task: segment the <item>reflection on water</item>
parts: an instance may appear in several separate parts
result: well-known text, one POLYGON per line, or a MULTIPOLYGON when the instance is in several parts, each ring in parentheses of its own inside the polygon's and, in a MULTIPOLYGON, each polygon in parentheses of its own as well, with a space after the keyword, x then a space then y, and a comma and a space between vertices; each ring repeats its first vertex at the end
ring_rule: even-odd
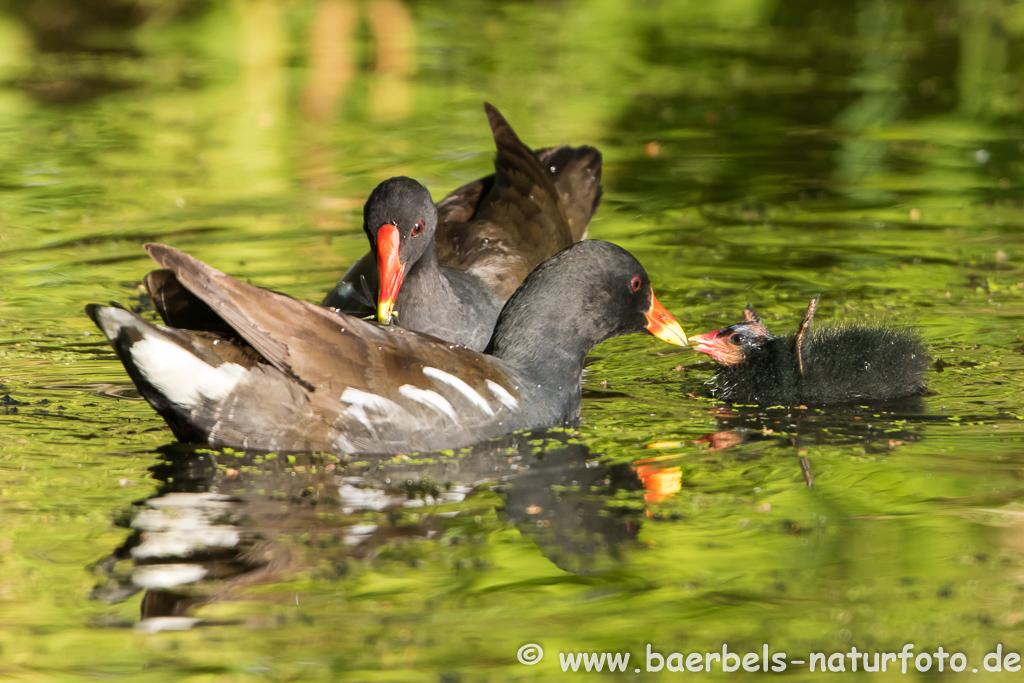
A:
POLYGON ((203 622, 192 615, 197 607, 229 597, 240 587, 276 582, 319 561, 341 568, 349 561, 373 557, 399 539, 437 539, 444 536, 451 519, 460 515, 457 505, 479 491, 498 491, 497 512, 536 544, 543 555, 560 568, 575 574, 590 574, 620 565, 623 545, 635 540, 641 524, 630 495, 642 488, 636 472, 627 465, 604 465, 585 446, 571 442, 565 432, 534 432, 505 437, 470 448, 463 453, 351 463, 329 456, 250 455, 177 446, 166 449, 162 462, 152 469, 159 486, 155 494, 137 504, 128 524, 134 533, 97 566, 106 579, 92 591, 94 599, 120 603, 142 590, 140 631, 188 628, 203 622), (294 536, 301 536, 315 556, 295 553, 294 536))
POLYGON ((978 654, 1021 646, 1022 502, 1024 251, 1023 3, 875 0, 852 3, 764 0, 632 3, 584 0, 549 3, 315 0, 280 2, 30 0, 0 3, 0 600, 3 675, 26 680, 504 680, 558 675, 558 651, 660 651, 733 650, 894 650, 909 642, 978 654), (162 420, 132 392, 121 366, 81 310, 87 302, 136 301, 147 241, 168 242, 254 283, 316 302, 365 248, 360 209, 371 188, 389 175, 412 174, 439 196, 489 172, 493 147, 479 112, 483 100, 493 101, 534 145, 594 143, 605 154, 604 197, 590 235, 627 246, 644 263, 664 305, 689 329, 716 329, 753 301, 770 327, 793 328, 809 298, 824 293, 848 321, 894 320, 921 328, 935 363, 919 405, 786 410, 727 407, 706 393, 714 365, 638 337, 612 340, 590 355, 579 434, 516 437, 467 452, 380 462, 201 452, 175 446, 162 420), (541 643, 548 655, 528 670, 514 659, 523 643, 541 643))
POLYGON ((763 439, 782 440, 797 449, 809 445, 858 445, 868 452, 891 449, 905 441, 917 441, 923 438, 924 424, 936 418, 924 414, 924 403, 920 396, 867 405, 835 406, 824 408, 760 408, 743 406, 717 407, 710 411, 719 422, 720 431, 703 438, 714 448, 722 447, 723 434, 734 434, 742 444, 763 439))

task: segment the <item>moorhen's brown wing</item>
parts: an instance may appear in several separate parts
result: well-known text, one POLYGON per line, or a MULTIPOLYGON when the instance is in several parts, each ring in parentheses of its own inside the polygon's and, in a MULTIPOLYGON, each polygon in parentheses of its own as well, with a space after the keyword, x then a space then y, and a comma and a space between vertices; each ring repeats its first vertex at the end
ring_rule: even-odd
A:
POLYGON ((448 267, 466 270, 479 278, 502 300, 507 299, 531 271, 548 257, 575 242, 566 214, 550 175, 540 164, 532 151, 524 145, 501 114, 489 104, 484 104, 497 148, 494 180, 471 221, 463 224, 447 223, 444 237, 438 239, 438 262, 448 267))
POLYGON ((602 194, 601 178, 602 172, 602 156, 599 150, 589 146, 571 147, 566 144, 557 147, 536 151, 536 157, 541 166, 550 173, 561 204, 566 214, 574 242, 582 240, 586 237, 590 221, 597 210, 602 194))
MULTIPOLYGON (((602 155, 598 149, 588 146, 572 147, 567 144, 554 147, 539 149, 533 152, 539 164, 550 176, 567 219, 574 242, 585 238, 590 220, 596 212, 601 199, 602 155)), ((448 232, 457 224, 465 223, 473 219, 479 209, 481 199, 489 193, 494 183, 496 174, 492 174, 466 184, 453 191, 437 204, 439 219, 438 240, 449 239, 448 232)), ((441 266, 450 265, 441 260, 441 266)))
POLYGON ((159 265, 174 272, 178 280, 219 315, 270 364, 290 376, 305 389, 312 408, 337 429, 356 449, 372 451, 371 442, 415 444, 416 449, 431 449, 436 441, 470 443, 508 430, 518 406, 519 387, 496 359, 396 327, 383 327, 239 281, 182 252, 164 245, 150 244, 145 248, 159 265), (498 429, 499 415, 507 413, 503 427, 498 429))

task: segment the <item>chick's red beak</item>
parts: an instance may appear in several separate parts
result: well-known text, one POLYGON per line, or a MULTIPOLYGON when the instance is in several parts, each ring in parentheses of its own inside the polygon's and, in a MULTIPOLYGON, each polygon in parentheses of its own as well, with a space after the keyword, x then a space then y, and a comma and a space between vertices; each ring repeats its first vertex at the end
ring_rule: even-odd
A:
POLYGON ((744 362, 743 348, 730 341, 730 335, 719 337, 721 329, 702 334, 691 336, 690 343, 695 351, 707 354, 710 358, 722 367, 731 367, 744 362))
POLYGON ((714 357, 714 353, 717 346, 715 339, 720 330, 715 330, 710 332, 689 337, 689 343, 695 351, 707 354, 714 357))
POLYGON ((671 344, 686 346, 688 342, 685 333, 679 324, 673 317, 658 301, 652 291, 651 298, 651 305, 645 315, 648 321, 647 329, 651 334, 671 344))
POLYGON ((400 289, 404 275, 404 266, 399 260, 400 235, 396 226, 392 224, 383 224, 377 232, 377 261, 379 286, 377 319, 381 324, 389 324, 394 314, 395 300, 400 289))

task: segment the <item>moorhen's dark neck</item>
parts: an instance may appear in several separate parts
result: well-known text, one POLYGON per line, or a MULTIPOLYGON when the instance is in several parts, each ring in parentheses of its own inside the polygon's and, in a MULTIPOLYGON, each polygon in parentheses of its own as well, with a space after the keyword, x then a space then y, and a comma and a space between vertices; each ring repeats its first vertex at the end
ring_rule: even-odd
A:
POLYGON ((504 361, 518 372, 525 380, 560 392, 570 402, 578 405, 580 381, 586 355, 599 343, 614 335, 603 329, 586 304, 586 296, 565 283, 537 278, 527 281, 506 304, 498 318, 488 352, 504 361))
POLYGON ((438 262, 435 241, 431 235, 425 250, 415 262, 409 266, 401 288, 396 298, 396 304, 399 314, 400 324, 425 316, 434 315, 444 316, 448 311, 460 309, 460 303, 448 275, 447 269, 441 267, 438 262))
POLYGON ((437 256, 436 243, 433 235, 428 235, 425 249, 416 261, 408 266, 404 279, 403 285, 398 294, 398 300, 401 301, 403 295, 410 289, 415 290, 421 287, 425 287, 440 278, 445 278, 444 269, 439 265, 437 256))

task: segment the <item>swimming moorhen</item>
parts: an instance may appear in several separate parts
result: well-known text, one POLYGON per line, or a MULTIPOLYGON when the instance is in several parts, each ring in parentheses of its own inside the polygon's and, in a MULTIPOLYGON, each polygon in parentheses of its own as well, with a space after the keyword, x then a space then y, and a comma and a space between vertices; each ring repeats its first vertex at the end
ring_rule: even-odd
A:
POLYGON ((487 355, 394 326, 382 326, 242 282, 166 245, 147 244, 148 253, 181 284, 219 316, 233 338, 208 331, 192 331, 151 324, 121 308, 90 305, 86 311, 106 335, 141 393, 169 424, 179 440, 260 450, 325 450, 356 453, 396 453, 460 447, 522 428, 572 423, 580 414, 582 369, 586 354, 600 341, 619 335, 646 331, 673 344, 687 343, 681 327, 654 297, 647 274, 636 259, 620 247, 602 241, 584 241, 567 248, 535 269, 502 309, 487 355))
POLYGON ((583 238, 601 195, 601 153, 593 148, 563 146, 535 153, 523 144, 496 107, 484 103, 496 146, 495 174, 459 189, 435 207, 428 189, 408 177, 394 177, 383 182, 372 192, 364 207, 364 226, 372 252, 354 265, 324 301, 325 305, 355 314, 365 311, 359 300, 371 287, 376 290, 378 320, 384 324, 395 318, 398 325, 481 350, 487 344, 502 306, 532 269, 553 254, 583 238))
POLYGON ((913 329, 881 325, 832 324, 812 331, 810 327, 820 297, 812 300, 795 335, 777 336, 771 334, 751 306, 746 306, 743 322, 689 338, 696 351, 708 354, 720 367, 716 380, 718 389, 716 396, 732 403, 770 405, 830 404, 889 400, 921 393, 925 386, 924 374, 929 364, 929 358, 917 333, 913 329))

